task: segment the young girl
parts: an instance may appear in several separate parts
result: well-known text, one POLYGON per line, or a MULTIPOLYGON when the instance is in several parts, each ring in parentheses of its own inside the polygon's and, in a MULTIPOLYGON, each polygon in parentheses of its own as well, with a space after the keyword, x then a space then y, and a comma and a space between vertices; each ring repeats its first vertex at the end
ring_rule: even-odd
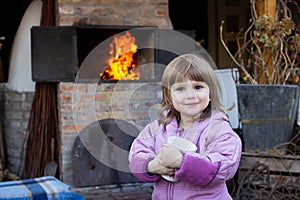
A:
POLYGON ((186 54, 175 58, 166 68, 162 77, 162 86, 163 98, 161 104, 162 108, 159 119, 147 125, 140 133, 133 143, 130 150, 129 157, 129 167, 133 175, 142 181, 149 182, 155 182, 152 197, 153 200, 160 200, 175 199, 182 200, 191 199, 216 200, 218 199, 223 200, 232 199, 229 194, 226 185, 226 181, 234 176, 238 167, 241 154, 241 141, 238 135, 232 130, 227 116, 225 110, 220 101, 221 92, 218 80, 211 66, 203 57, 193 54, 186 54), (171 144, 166 144, 169 136, 178 136, 186 139, 194 143, 197 147, 197 152, 183 152, 171 144), (164 175, 175 176, 179 181, 175 182, 169 181, 163 178, 164 175))

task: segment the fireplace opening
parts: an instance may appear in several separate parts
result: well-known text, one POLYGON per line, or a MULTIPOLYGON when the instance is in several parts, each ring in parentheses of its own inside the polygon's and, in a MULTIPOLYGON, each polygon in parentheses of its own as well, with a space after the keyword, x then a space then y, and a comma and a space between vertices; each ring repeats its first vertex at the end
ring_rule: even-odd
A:
POLYGON ((79 40, 78 49, 88 50, 84 51, 79 50, 78 54, 81 55, 79 62, 80 67, 77 74, 76 83, 87 82, 113 83, 118 81, 135 82, 141 82, 158 81, 160 77, 157 72, 156 57, 156 52, 155 48, 156 42, 156 32, 150 27, 105 27, 97 28, 98 30, 81 28, 78 33, 80 34, 79 40), (87 48, 84 38, 97 37, 97 35, 104 35, 97 40, 87 48), (89 33, 93 31, 93 35, 89 33), (103 31, 106 34, 102 34, 103 31))

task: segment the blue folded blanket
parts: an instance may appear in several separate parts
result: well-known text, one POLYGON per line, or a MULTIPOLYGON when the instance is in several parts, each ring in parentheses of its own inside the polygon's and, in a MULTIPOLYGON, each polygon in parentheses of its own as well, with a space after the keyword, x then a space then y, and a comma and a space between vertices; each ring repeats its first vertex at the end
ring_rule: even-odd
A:
POLYGON ((0 200, 8 199, 13 200, 74 200, 86 200, 83 196, 74 192, 70 190, 70 186, 65 184, 54 177, 50 176, 41 177, 37 178, 14 181, 0 182, 0 200))

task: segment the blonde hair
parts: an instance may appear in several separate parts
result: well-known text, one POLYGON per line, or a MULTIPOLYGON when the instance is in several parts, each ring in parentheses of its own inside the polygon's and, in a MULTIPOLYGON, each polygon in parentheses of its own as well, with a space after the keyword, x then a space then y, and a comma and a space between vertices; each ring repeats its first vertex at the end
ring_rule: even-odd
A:
POLYGON ((199 119, 200 120, 204 119, 210 116, 212 108, 215 108, 225 113, 226 108, 222 105, 221 100, 222 93, 219 81, 211 65, 203 56, 194 54, 185 54, 175 58, 168 64, 163 73, 161 82, 162 86, 162 91, 163 99, 162 97, 160 116, 159 123, 166 125, 176 116, 178 123, 180 122, 180 113, 174 108, 172 104, 171 94, 170 87, 175 83, 182 82, 186 79, 197 81, 205 82, 208 86, 210 90, 209 96, 211 100, 207 108, 206 107, 199 119))

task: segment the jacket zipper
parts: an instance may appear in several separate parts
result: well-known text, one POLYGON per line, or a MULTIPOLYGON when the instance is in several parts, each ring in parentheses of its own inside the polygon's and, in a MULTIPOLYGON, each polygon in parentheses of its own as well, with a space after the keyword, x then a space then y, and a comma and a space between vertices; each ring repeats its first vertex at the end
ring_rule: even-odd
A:
POLYGON ((173 197, 174 193, 173 195, 174 191, 174 183, 173 182, 169 182, 168 184, 168 188, 167 195, 168 193, 167 198, 167 200, 173 200, 173 197))
POLYGON ((186 132, 186 130, 185 129, 182 129, 178 130, 178 136, 184 138, 184 136, 186 132))

